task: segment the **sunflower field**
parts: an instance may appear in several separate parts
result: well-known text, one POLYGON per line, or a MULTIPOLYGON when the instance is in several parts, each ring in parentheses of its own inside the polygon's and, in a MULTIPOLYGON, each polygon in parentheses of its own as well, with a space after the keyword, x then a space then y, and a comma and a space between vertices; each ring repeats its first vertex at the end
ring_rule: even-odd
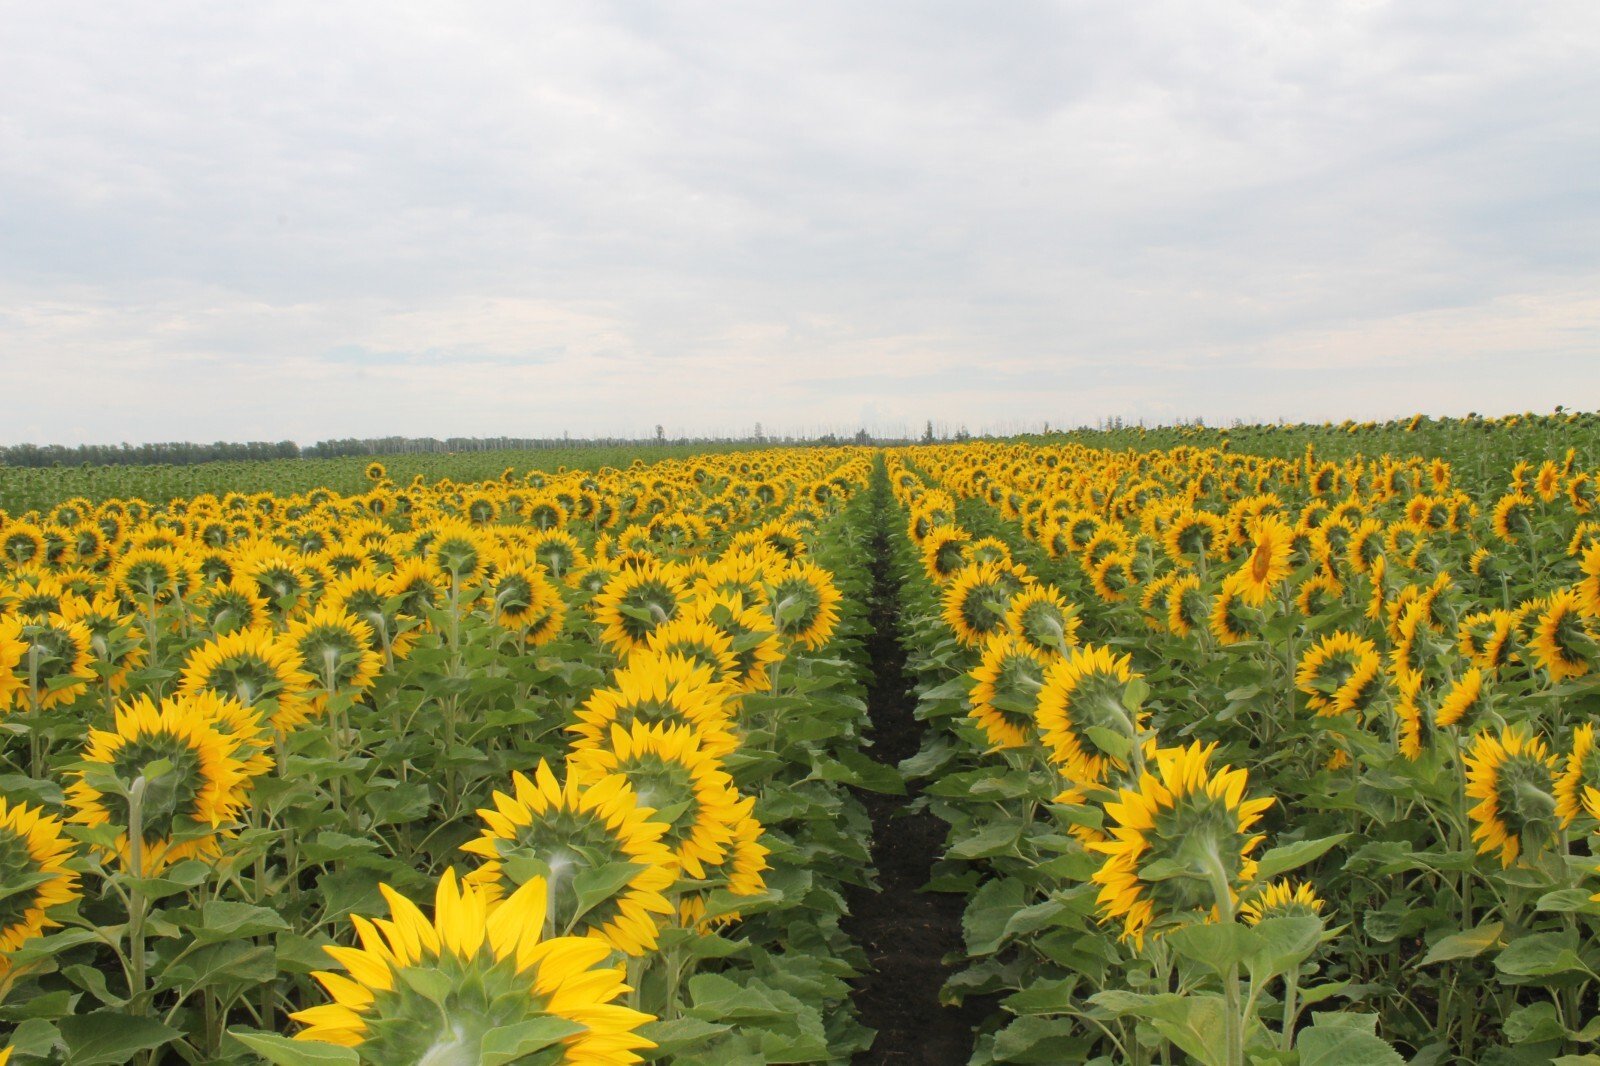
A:
POLYGON ((378 462, 334 487, 255 471, 256 484, 158 498, 30 481, 28 509, 0 513, 0 1063, 498 1064, 933 1061, 859 1002, 869 971, 917 965, 944 975, 940 999, 917 1008, 973 1019, 958 1061, 1123 1064, 1600 1063, 1600 882, 1590 844, 1600 825, 1600 499, 1592 435, 1562 418, 1524 422, 1101 434, 898 448, 808 448, 592 461, 592 469, 419 471, 399 482, 378 462), (913 818, 941 827, 911 893, 868 930, 855 911, 913 818), (899 765, 874 752, 883 679, 903 665, 921 726, 899 765), (922 956, 863 946, 910 934, 922 899, 952 901, 948 950, 922 956))

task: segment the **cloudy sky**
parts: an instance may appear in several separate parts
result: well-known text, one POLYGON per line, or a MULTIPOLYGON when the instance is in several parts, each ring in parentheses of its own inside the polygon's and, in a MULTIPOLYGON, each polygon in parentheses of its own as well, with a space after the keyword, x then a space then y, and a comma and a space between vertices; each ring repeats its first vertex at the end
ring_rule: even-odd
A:
POLYGON ((65 442, 401 435, 629 435, 830 429, 1071 425, 1103 418, 1312 419, 1600 406, 1600 5, 1590 0, 1307 0, 706 3, 370 2, 46 4, 0 1, 0 441, 65 442))

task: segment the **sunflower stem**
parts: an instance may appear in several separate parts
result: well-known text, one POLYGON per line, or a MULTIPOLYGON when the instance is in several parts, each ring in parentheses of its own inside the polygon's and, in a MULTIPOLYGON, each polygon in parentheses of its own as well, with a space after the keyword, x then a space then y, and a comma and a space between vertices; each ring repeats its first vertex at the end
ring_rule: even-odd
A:
POLYGON ((146 967, 144 927, 147 908, 147 900, 141 883, 144 876, 143 803, 148 784, 146 777, 141 773, 130 786, 128 794, 129 823, 128 828, 128 842, 129 864, 134 880, 130 887, 128 932, 129 952, 132 975, 130 993, 130 1007, 137 1015, 145 1012, 146 967))
MULTIPOLYGON (((1225 1063, 1229 1066, 1244 1066, 1243 1049, 1244 1020, 1241 1009, 1238 961, 1230 961, 1223 975, 1223 990, 1225 1001, 1225 1063)), ((1214 841, 1205 849, 1203 858, 1210 878, 1220 923, 1231 924, 1236 921, 1230 880, 1214 841)))

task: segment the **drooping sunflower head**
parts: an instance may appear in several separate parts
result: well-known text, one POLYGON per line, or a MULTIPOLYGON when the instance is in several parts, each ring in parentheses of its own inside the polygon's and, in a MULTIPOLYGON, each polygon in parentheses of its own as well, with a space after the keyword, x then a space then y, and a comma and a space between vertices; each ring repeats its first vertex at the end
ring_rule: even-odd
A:
POLYGON ((821 648, 833 635, 839 619, 837 605, 842 598, 829 573, 808 562, 800 561, 792 564, 784 574, 768 588, 769 611, 775 630, 782 639, 811 650, 821 648))
POLYGON ((1318 639, 1302 657, 1296 672, 1296 685, 1307 697, 1307 705, 1320 716, 1330 717, 1363 712, 1372 702, 1382 688, 1382 662, 1375 645, 1364 637, 1345 631, 1337 631, 1318 639))
POLYGON ((0 897, 0 979, 9 967, 6 957, 27 941, 58 925, 49 912, 78 897, 78 874, 67 866, 74 853, 72 842, 65 837, 60 819, 22 803, 10 803, 0 795, 0 884, 7 886, 7 893, 0 897))
POLYGON ((1316 572, 1301 582, 1295 598, 1296 609, 1307 618, 1338 608, 1344 590, 1343 586, 1331 570, 1324 569, 1316 572))
POLYGON ((622 1064, 640 1061, 635 1051, 654 1046, 636 1030, 652 1017, 612 1002, 628 990, 620 970, 602 965, 613 949, 599 937, 547 937, 549 892, 542 880, 534 877, 493 908, 485 891, 459 882, 450 869, 438 881, 431 919, 388 885, 380 886, 390 910, 389 920, 352 917, 361 946, 324 949, 347 973, 313 973, 333 1001, 291 1015, 305 1027, 295 1038, 356 1048, 361 1063, 382 1066, 398 1063, 463 1063, 484 1061, 484 1040, 491 1032, 542 1023, 552 1039, 540 1061, 579 1064, 622 1064))
POLYGON ((1535 663, 1546 671, 1552 683, 1588 674, 1597 651, 1596 636, 1584 620, 1578 593, 1568 587, 1552 594, 1535 622, 1530 647, 1535 663))
POLYGON ((985 644, 980 664, 971 671, 970 716, 979 724, 993 750, 1020 748, 1029 744, 1034 736, 1035 714, 1045 673, 1046 655, 1014 632, 1005 632, 989 637, 985 644))
POLYGON ((1468 812, 1474 824, 1472 839, 1478 842, 1479 854, 1498 853, 1503 866, 1510 867, 1523 851, 1544 846, 1554 835, 1559 823, 1554 792, 1557 761, 1549 752, 1543 740, 1521 727, 1512 727, 1497 733, 1485 731, 1476 736, 1465 759, 1467 775, 1466 796, 1479 803, 1468 812))
POLYGON ((1398 750, 1407 760, 1416 761, 1431 743, 1437 715, 1430 716, 1425 705, 1424 689, 1425 679, 1422 673, 1396 668, 1394 678, 1398 697, 1394 706, 1398 725, 1398 750))
POLYGON ((1096 560, 1089 570, 1090 583, 1097 596, 1105 603, 1118 603, 1124 601, 1136 581, 1133 565, 1134 557, 1128 552, 1117 551, 1106 553, 1096 560))
POLYGON ((464 880, 481 888, 495 901, 536 877, 543 879, 547 890, 547 921, 558 933, 599 937, 626 954, 636 956, 655 949, 661 916, 673 913, 664 893, 677 877, 673 857, 661 841, 669 826, 649 819, 624 778, 612 775, 583 788, 570 780, 563 786, 542 759, 532 779, 520 773, 514 774, 512 794, 495 791, 492 809, 478 810, 485 829, 462 849, 487 861, 464 880), (626 867, 615 890, 602 901, 582 897, 585 884, 619 867, 626 867))
POLYGON ((209 857, 218 853, 221 839, 246 803, 247 772, 237 740, 220 732, 206 702, 180 693, 157 704, 145 695, 118 704, 112 731, 91 730, 82 760, 87 766, 67 789, 73 822, 93 827, 108 824, 121 830, 114 851, 125 866, 131 864, 130 831, 133 812, 132 791, 140 788, 141 868, 133 872, 148 877, 180 859, 209 857))
POLYGON ((1156 772, 1143 774, 1136 789, 1121 789, 1118 800, 1106 804, 1111 839, 1088 846, 1107 857, 1092 879, 1101 886, 1098 901, 1102 922, 1122 922, 1122 937, 1141 944, 1148 932, 1188 920, 1209 918, 1220 906, 1220 893, 1235 894, 1255 877, 1255 861, 1249 857, 1263 838, 1253 829, 1273 798, 1245 799, 1248 773, 1225 766, 1213 770, 1209 763, 1217 745, 1195 743, 1185 748, 1160 748, 1155 754, 1156 772))
POLYGON ((625 654, 645 645, 650 634, 656 627, 677 617, 689 604, 691 596, 683 584, 656 563, 642 568, 622 570, 590 604, 594 619, 602 628, 602 641, 616 653, 625 654))
POLYGON ((1052 585, 1039 583, 1025 589, 1012 599, 1006 618, 1006 628, 1035 650, 1047 655, 1065 653, 1079 643, 1077 635, 1081 620, 1075 606, 1070 604, 1052 585))
POLYGON ((605 745, 615 724, 629 730, 635 723, 685 725, 696 731, 703 747, 720 758, 736 750, 739 743, 728 698, 729 690, 719 682, 712 668, 695 659, 673 654, 657 654, 644 649, 634 653, 613 675, 610 685, 596 690, 576 713, 576 721, 568 727, 578 746, 605 745))
POLYGON ((1184 509, 1179 512, 1168 524, 1162 534, 1162 545, 1168 556, 1176 563, 1193 564, 1208 557, 1222 540, 1224 523, 1220 517, 1209 512, 1184 509))
POLYGON ((1241 905, 1239 914, 1248 925, 1256 925, 1264 920, 1276 918, 1320 918, 1325 904, 1316 894, 1314 886, 1308 882, 1299 882, 1289 879, 1282 879, 1264 887, 1241 905))
POLYGON ((621 775, 632 788, 639 804, 669 826, 663 840, 682 870, 689 878, 704 879, 708 869, 722 866, 728 859, 734 826, 751 812, 754 799, 742 800, 717 758, 706 750, 691 726, 635 722, 629 730, 613 724, 606 744, 575 748, 567 758, 567 776, 581 785, 591 785, 612 774, 621 775))

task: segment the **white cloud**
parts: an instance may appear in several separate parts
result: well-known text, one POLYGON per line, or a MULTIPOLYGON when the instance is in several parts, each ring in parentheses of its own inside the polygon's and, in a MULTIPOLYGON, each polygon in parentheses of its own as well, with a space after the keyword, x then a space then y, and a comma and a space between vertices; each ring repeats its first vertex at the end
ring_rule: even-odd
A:
POLYGON ((1366 416, 1432 408, 1600 406, 1600 376, 1570 372, 1595 347, 1600 215, 1590 184, 1599 163, 1600 9, 1585 0, 1322 2, 924 4, 469 5, 127 5, 93 12, 36 5, 10 11, 0 53, 0 360, 0 438, 45 441, 410 434, 648 433, 657 421, 676 432, 918 426, 924 418, 976 428, 1125 416, 1366 416))

